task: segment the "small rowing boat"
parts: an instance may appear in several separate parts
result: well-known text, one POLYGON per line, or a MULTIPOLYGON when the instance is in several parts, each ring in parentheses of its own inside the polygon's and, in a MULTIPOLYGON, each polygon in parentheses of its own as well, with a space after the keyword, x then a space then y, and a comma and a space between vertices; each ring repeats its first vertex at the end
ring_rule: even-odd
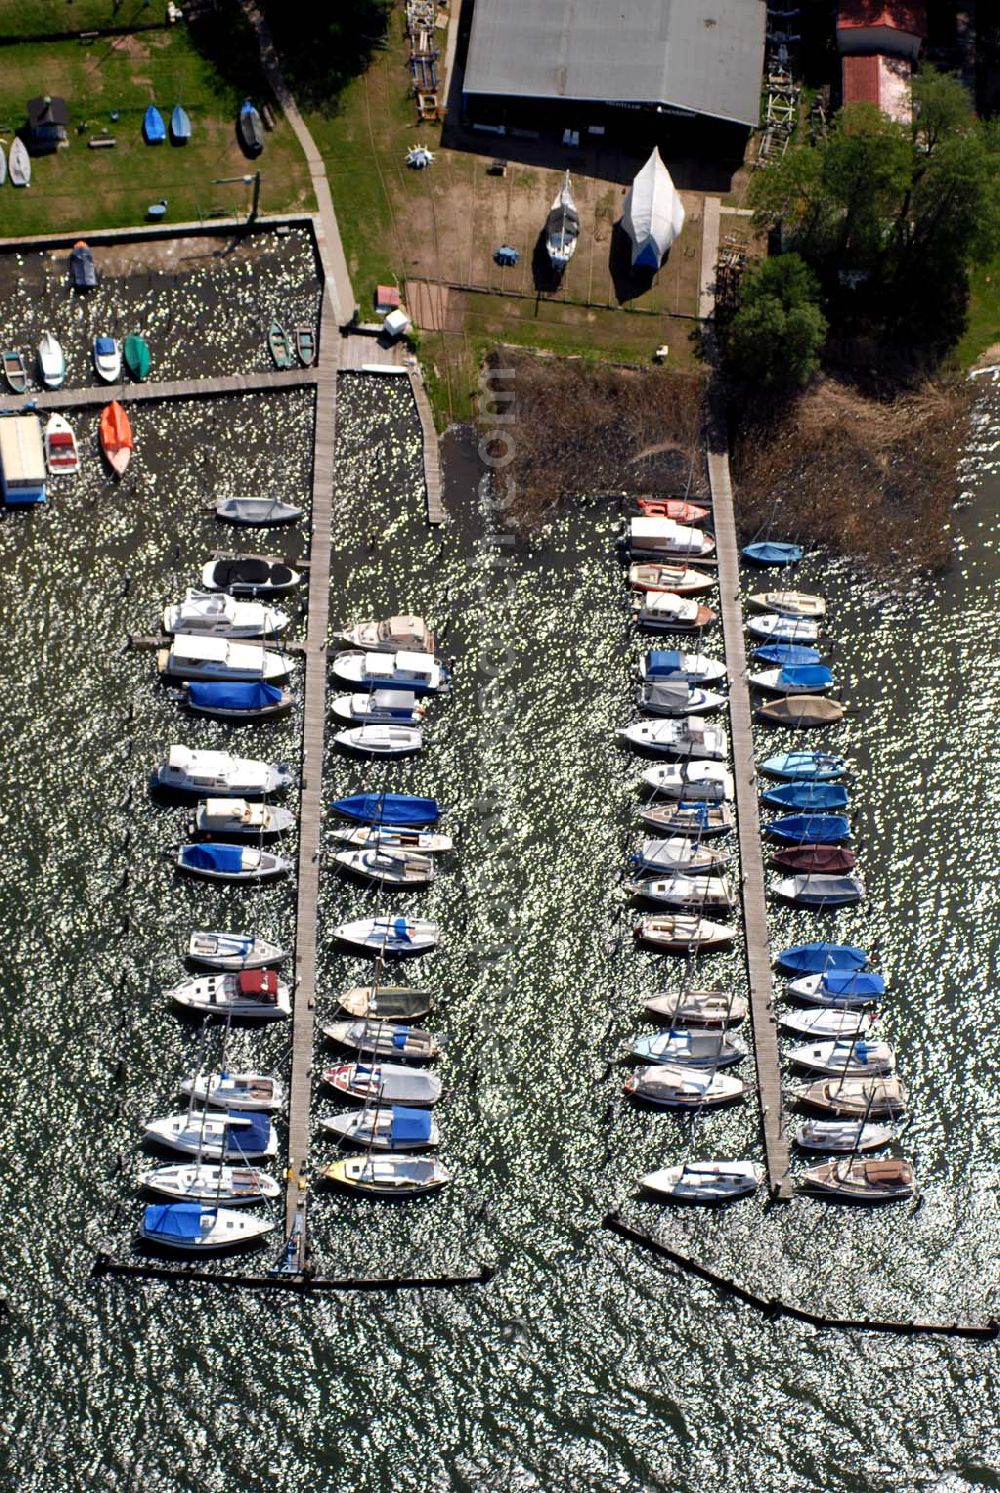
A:
POLYGON ((270 324, 267 335, 268 347, 273 361, 278 369, 290 369, 293 363, 292 345, 288 333, 280 323, 275 319, 270 324))
POLYGON ((305 367, 312 366, 316 358, 316 336, 312 326, 300 325, 293 328, 293 337, 296 354, 300 363, 305 367))
POLYGON ((45 462, 50 475, 54 476, 75 474, 79 469, 80 463, 76 440, 69 422, 61 414, 53 413, 46 422, 44 433, 45 462))
POLYGON ((12 392, 19 394, 24 393, 27 387, 28 377, 25 361, 21 352, 17 350, 7 350, 0 353, 0 363, 5 381, 12 392))
POLYGON ((148 378, 151 367, 151 354, 147 343, 142 337, 136 334, 130 334, 124 339, 123 350, 124 361, 132 379, 138 382, 143 382, 148 378))
POLYGON ((103 454, 116 475, 122 476, 127 468, 130 460, 133 448, 133 436, 131 424, 127 413, 118 401, 113 401, 102 410, 99 425, 99 440, 103 454))

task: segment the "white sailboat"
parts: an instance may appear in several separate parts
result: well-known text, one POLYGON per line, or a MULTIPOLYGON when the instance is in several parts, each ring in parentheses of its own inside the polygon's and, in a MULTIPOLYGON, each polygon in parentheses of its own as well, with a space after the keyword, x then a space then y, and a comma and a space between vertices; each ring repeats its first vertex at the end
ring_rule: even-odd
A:
POLYGON ((553 269, 561 274, 565 270, 576 249, 580 230, 579 214, 570 187, 570 174, 567 170, 560 190, 553 202, 546 223, 545 234, 546 250, 553 269))

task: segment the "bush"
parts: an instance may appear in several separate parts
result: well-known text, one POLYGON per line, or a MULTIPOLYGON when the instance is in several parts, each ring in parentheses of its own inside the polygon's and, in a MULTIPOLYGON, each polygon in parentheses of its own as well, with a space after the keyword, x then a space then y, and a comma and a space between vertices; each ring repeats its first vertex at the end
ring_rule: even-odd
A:
POLYGON ((744 279, 740 306, 727 324, 720 329, 724 363, 728 371, 743 380, 774 392, 806 387, 819 365, 819 354, 826 336, 827 322, 819 306, 819 282, 798 254, 786 254, 751 267, 744 279))

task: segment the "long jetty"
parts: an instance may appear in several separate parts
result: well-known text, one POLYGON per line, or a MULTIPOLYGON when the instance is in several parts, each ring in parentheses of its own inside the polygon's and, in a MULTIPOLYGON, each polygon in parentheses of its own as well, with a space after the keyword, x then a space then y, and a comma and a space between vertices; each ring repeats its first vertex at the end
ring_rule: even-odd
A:
POLYGON ((213 376, 161 382, 129 382, 41 391, 20 395, 8 394, 0 397, 0 408, 9 413, 29 413, 35 410, 55 410, 102 406, 114 399, 126 404, 135 402, 187 398, 219 397, 274 390, 282 391, 301 386, 317 386, 321 380, 321 367, 274 369, 233 375, 213 376))
POLYGON ((714 409, 709 426, 708 465, 712 496, 721 612, 730 688, 729 700, 740 857, 746 957, 761 1120, 770 1195, 776 1199, 787 1200, 792 1195, 789 1148, 782 1121, 780 1060, 773 1003, 773 981, 768 931, 761 837, 739 575, 739 555, 725 427, 719 411, 714 409))

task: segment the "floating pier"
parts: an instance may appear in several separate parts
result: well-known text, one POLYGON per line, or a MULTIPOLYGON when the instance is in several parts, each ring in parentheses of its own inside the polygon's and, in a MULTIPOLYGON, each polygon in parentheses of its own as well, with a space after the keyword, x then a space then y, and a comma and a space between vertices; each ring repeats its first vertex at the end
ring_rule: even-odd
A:
POLYGON ((322 376, 318 367, 304 367, 285 370, 265 370, 233 375, 213 376, 162 382, 129 382, 53 390, 45 390, 23 395, 8 394, 0 398, 0 413, 31 413, 33 409, 54 410, 104 406, 115 399, 124 404, 178 398, 218 397, 318 385, 322 376))

